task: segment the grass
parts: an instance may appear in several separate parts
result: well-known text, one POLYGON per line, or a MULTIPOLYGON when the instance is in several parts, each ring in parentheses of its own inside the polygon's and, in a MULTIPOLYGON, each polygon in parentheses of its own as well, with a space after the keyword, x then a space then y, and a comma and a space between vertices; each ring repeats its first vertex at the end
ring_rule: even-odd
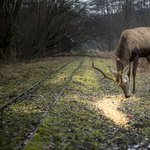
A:
POLYGON ((49 58, 36 62, 32 61, 34 62, 27 63, 13 64, 3 66, 0 70, 0 106, 4 105, 7 102, 11 100, 11 99, 27 89, 40 80, 46 76, 50 74, 58 68, 64 64, 68 61, 72 59, 72 57, 65 57, 63 58, 54 58, 56 59, 49 58))
MULTIPOLYGON (((36 149, 104 149, 108 148, 113 149, 118 147, 121 149, 125 149, 129 147, 139 143, 145 139, 148 141, 149 133, 149 118, 146 112, 150 109, 145 105, 149 106, 148 96, 150 95, 148 91, 144 91, 147 96, 143 98, 140 92, 128 99, 127 99, 122 95, 122 91, 116 86, 115 89, 111 89, 111 85, 110 82, 106 81, 99 82, 98 79, 103 77, 98 73, 96 71, 91 69, 91 59, 87 57, 84 63, 74 76, 72 81, 67 89, 59 100, 57 104, 50 113, 45 120, 43 124, 38 131, 30 143, 28 143, 27 150, 36 149)), ((94 59, 95 63, 95 66, 102 66, 102 70, 104 70, 109 74, 108 70, 108 66, 113 61, 102 59, 100 62, 99 59, 94 59)), ((149 73, 146 74, 145 80, 141 80, 142 83, 148 79, 149 73)), ((146 81, 147 85, 142 85, 142 89, 149 85, 146 81)), ((137 79, 142 78, 140 73, 137 79)), ((137 84, 137 91, 141 89, 139 87, 137 84)))
MULTIPOLYGON (((75 74, 71 82, 58 101, 56 105, 48 115, 33 138, 31 142, 29 142, 26 149, 28 150, 45 149, 113 149, 117 148, 122 149, 126 149, 132 147, 136 144, 144 147, 150 140, 150 117, 150 106, 149 102, 150 92, 149 93, 150 86, 149 77, 150 73, 144 71, 140 64, 138 70, 136 82, 137 92, 130 98, 126 99, 123 94, 122 90, 118 87, 112 88, 112 82, 105 80, 100 82, 99 80, 103 77, 99 72, 91 68, 92 58, 86 57, 79 70, 75 74), (140 144, 142 141, 145 145, 140 144)), ((67 66, 51 78, 49 78, 40 85, 38 89, 34 92, 29 100, 24 99, 17 104, 9 108, 10 111, 3 114, 6 119, 6 125, 11 124, 9 130, 5 129, 3 134, 1 134, 1 139, 3 139, 3 146, 6 148, 7 143, 12 143, 7 146, 8 149, 16 148, 19 143, 15 142, 18 138, 22 142, 22 136, 28 136, 28 133, 33 131, 28 125, 35 127, 39 121, 38 117, 43 115, 44 110, 46 110, 55 99, 62 87, 68 80, 75 67, 80 63, 81 59, 79 59, 67 66), (16 124, 20 131, 18 135, 13 127, 13 121, 16 120, 16 124), (12 133, 13 131, 13 135, 9 134, 5 137, 5 132, 12 133)), ((112 77, 108 69, 109 64, 115 68, 115 61, 107 58, 94 58, 95 66, 102 69, 107 74, 112 77)), ((56 60, 55 62, 56 67, 50 69, 57 68, 60 63, 62 64, 60 57, 59 56, 60 61, 56 60)), ((7 87, 7 96, 9 93, 10 87, 8 82, 7 87)), ((49 60, 47 63, 52 64, 49 60)), ((131 84, 132 86, 132 79, 131 84)))
POLYGON ((0 136, 1 138, 0 145, 0 149, 6 149, 17 148, 18 143, 22 143, 20 146, 22 147, 23 142, 29 135, 37 125, 38 124, 45 113, 45 112, 55 99, 55 98, 59 91, 68 79, 70 75, 74 70, 75 65, 79 63, 80 58, 79 60, 75 60, 74 65, 73 63, 68 65, 57 73, 57 74, 50 78, 50 77, 41 83, 38 87, 27 93, 15 104, 17 105, 13 105, 5 110, 3 111, 5 112, 1 113, 1 117, 2 121, 0 122, 0 126, 2 127, 0 132, 1 132, 0 136), (62 75, 64 75, 60 78, 58 78, 62 75))

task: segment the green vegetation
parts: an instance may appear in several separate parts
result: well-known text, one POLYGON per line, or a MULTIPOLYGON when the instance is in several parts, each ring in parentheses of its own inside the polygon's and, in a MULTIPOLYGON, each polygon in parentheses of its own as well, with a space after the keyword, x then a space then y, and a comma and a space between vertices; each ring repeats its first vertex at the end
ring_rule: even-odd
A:
MULTIPOLYGON (((149 108, 141 108, 140 105, 148 105, 148 96, 143 99, 143 95, 140 95, 140 91, 136 93, 138 94, 128 99, 127 99, 122 96, 122 92, 117 86, 113 89, 111 88, 111 84, 109 81, 105 81, 99 82, 98 79, 103 78, 101 74, 91 68, 91 58, 86 58, 84 62, 73 78, 69 86, 65 91, 62 97, 59 99, 57 104, 48 115, 47 117, 30 143, 28 143, 27 150, 38 149, 98 149, 113 148, 118 147, 125 150, 127 146, 137 144, 146 139, 148 143, 149 131, 149 122, 147 116, 145 116, 149 108), (120 117, 123 113, 127 121, 120 123, 120 117), (115 113, 116 116, 109 115, 106 119, 107 111, 115 113), (112 106, 111 106, 101 102, 106 100, 106 103, 112 103, 112 106), (107 108, 101 106, 98 104, 102 104, 107 106, 107 108), (118 119, 117 121, 113 118, 115 117, 118 119), (116 104, 115 104, 117 100, 120 101, 116 104), (140 113, 141 117, 138 117, 140 113), (120 97, 117 96, 119 93, 120 97), (139 113, 137 117, 137 113, 139 113)), ((102 70, 108 71, 108 66, 113 61, 101 59, 103 60, 99 61, 99 59, 94 59, 96 67, 101 66, 102 70)), ((148 91, 144 91, 146 96, 149 94, 148 91)), ((140 76, 139 74, 138 78, 139 80, 140 76)), ((138 87, 137 91, 140 90, 138 87)), ((141 86, 144 88, 144 85, 141 86)))
POLYGON ((49 58, 36 62, 36 60, 27 64, 26 63, 16 64, 11 64, 1 68, 0 71, 0 106, 4 105, 4 103, 6 103, 11 100, 11 99, 27 89, 40 80, 45 77, 45 76, 50 74, 58 68, 64 64, 68 61, 74 58, 70 57, 71 58, 66 57, 62 58, 57 57, 59 58, 49 58))
POLYGON ((69 78, 70 74, 74 71, 74 67, 80 62, 80 58, 79 60, 75 60, 75 62, 66 66, 55 75, 52 77, 48 78, 39 85, 39 86, 28 93, 24 94, 24 96, 15 104, 17 105, 13 105, 5 110, 4 111, 1 115, 2 122, 0 122, 0 126, 3 127, 1 131, 0 138, 1 136, 2 141, 0 141, 0 148, 5 149, 10 149, 10 147, 16 147, 21 142, 23 142, 23 139, 29 135, 39 123, 45 112, 51 105, 55 99, 62 87, 66 82, 69 78), (58 78, 65 73, 64 77, 58 78), (68 70, 70 71, 65 71, 68 70), (12 145, 13 142, 13 146, 12 145))
MULTIPOLYGON (((115 148, 122 149, 138 144, 142 147, 146 147, 150 141, 149 136, 150 138, 150 106, 149 101, 150 93, 149 72, 142 73, 138 72, 136 81, 137 93, 131 97, 127 99, 122 95, 123 93, 121 89, 117 86, 112 88, 113 83, 107 80, 98 81, 103 77, 101 73, 91 68, 92 59, 87 56, 79 69, 75 74, 69 85, 61 96, 56 105, 50 112, 34 136, 31 142, 28 143, 26 150, 49 149, 108 149, 106 148, 115 149, 115 148), (139 144, 143 141, 143 145, 139 144)), ((28 136, 29 133, 33 132, 34 127, 39 123, 40 119, 43 115, 45 110, 47 110, 56 98, 63 86, 68 80, 74 70, 80 63, 81 59, 78 59, 67 66, 52 77, 47 79, 43 82, 40 85, 32 94, 30 100, 23 99, 16 105, 10 107, 8 112, 5 112, 1 114, 3 118, 5 118, 6 123, 3 123, 4 129, 1 133, 1 139, 4 141, 0 143, 0 148, 11 149, 17 148, 18 142, 22 142, 24 138, 28 136)), ((110 59, 101 58, 93 58, 96 67, 100 68, 110 76, 112 76, 108 69, 109 64, 115 68, 115 62, 110 59)), ((9 84, 7 84, 7 87, 9 91, 9 84)))

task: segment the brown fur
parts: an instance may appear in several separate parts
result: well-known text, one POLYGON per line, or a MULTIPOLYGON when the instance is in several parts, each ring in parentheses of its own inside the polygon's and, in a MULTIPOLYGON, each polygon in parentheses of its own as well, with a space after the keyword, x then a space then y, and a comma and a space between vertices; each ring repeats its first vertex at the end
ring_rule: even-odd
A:
MULTIPOLYGON (((150 65, 150 28, 148 27, 140 27, 138 28, 130 29, 126 30, 122 33, 118 43, 117 51, 116 54, 119 59, 123 62, 123 67, 127 66, 129 63, 133 61, 133 92, 135 92, 135 79, 138 62, 138 59, 141 57, 146 57, 146 58, 150 65)), ((122 67, 120 63, 121 62, 116 61, 117 67, 117 72, 120 73, 122 68, 120 67, 122 67)), ((130 70, 129 72, 129 77, 130 75, 130 70)))

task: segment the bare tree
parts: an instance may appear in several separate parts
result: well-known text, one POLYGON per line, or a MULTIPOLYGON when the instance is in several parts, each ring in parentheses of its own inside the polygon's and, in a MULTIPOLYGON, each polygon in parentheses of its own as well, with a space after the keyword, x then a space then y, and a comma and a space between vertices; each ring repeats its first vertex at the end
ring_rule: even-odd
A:
POLYGON ((96 47, 100 50, 106 50, 110 51, 117 47, 117 42, 119 38, 122 31, 128 28, 133 28, 139 26, 149 26, 150 22, 150 11, 149 13, 150 4, 149 0, 140 1, 132 0, 93 0, 85 2, 77 0, 55 0, 57 1, 51 0, 1 0, 0 3, 0 59, 8 60, 21 59, 31 58, 35 57, 51 55, 57 53, 65 51, 62 45, 65 36, 68 36, 75 41, 69 46, 73 47, 80 45, 82 48, 82 44, 90 47, 96 48, 96 47))
POLYGON ((1 32, 0 39, 0 50, 1 48, 0 58, 3 58, 8 60, 11 59, 12 55, 16 56, 15 55, 16 51, 14 47, 15 47, 15 42, 17 34, 16 19, 18 15, 18 13, 21 7, 22 1, 23 0, 3 0, 1 1, 0 2, 0 22, 1 26, 0 31, 1 32))

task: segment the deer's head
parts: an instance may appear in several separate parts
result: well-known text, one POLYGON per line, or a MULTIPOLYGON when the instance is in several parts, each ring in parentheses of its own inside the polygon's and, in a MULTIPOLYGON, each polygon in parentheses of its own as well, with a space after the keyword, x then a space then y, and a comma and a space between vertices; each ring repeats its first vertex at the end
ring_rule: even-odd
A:
POLYGON ((102 81, 103 79, 107 79, 106 78, 110 80, 114 81, 114 86, 116 82, 117 84, 123 91, 126 98, 130 97, 131 95, 130 84, 128 74, 130 67, 130 65, 128 65, 124 68, 123 69, 123 64, 121 60, 117 57, 115 56, 117 58, 117 62, 118 61, 122 64, 122 68, 121 72, 119 72, 115 71, 112 67, 109 67, 110 72, 116 77, 114 78, 108 77, 103 71, 99 69, 94 66, 94 62, 92 62, 92 68, 93 68, 101 72, 104 76, 105 77, 100 80, 102 81))

